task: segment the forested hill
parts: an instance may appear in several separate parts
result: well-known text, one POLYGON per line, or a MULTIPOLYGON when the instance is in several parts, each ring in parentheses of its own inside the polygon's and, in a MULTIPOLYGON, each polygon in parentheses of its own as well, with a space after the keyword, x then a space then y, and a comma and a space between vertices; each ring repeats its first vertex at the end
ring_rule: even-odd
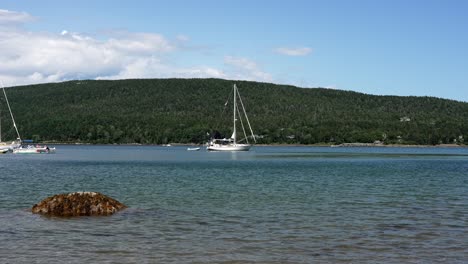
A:
MULTIPOLYGON (((134 79, 130 80, 96 81, 86 80, 15 87, 6 90, 15 119, 22 138, 40 141, 106 143, 146 143, 153 144, 176 143, 203 143, 208 139, 207 132, 213 133, 215 129, 225 136, 230 136, 231 116, 222 116, 224 105, 232 90, 232 84, 237 83, 255 133, 261 137, 258 143, 281 143, 302 144, 382 141, 386 143, 421 144, 462 143, 468 136, 468 103, 429 97, 376 96, 347 91, 317 88, 302 88, 264 83, 215 79, 134 79)), ((5 99, 1 95, 0 104, 2 123, 2 139, 7 140, 15 138, 5 99)))

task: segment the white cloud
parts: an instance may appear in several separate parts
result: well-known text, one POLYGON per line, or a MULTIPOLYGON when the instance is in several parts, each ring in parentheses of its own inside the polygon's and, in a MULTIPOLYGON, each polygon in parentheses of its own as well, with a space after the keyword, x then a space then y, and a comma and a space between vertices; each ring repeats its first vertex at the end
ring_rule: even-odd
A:
POLYGON ((165 63, 154 57, 150 57, 148 58, 139 58, 134 60, 122 67, 118 73, 111 75, 98 76, 96 79, 118 79, 141 78, 169 78, 173 77, 184 78, 225 78, 227 77, 225 73, 217 69, 206 66, 200 66, 191 68, 175 67, 165 63))
POLYGON ((312 49, 307 47, 291 48, 279 47, 281 48, 276 48, 274 51, 277 53, 290 56, 303 56, 308 55, 311 51, 312 53, 312 49))
MULTIPOLYGON (((8 86, 24 84, 48 82, 87 78, 91 79, 100 78, 148 78, 162 76, 168 77, 172 73, 183 71, 184 69, 172 69, 169 62, 159 59, 175 51, 177 47, 161 35, 150 33, 137 33, 121 32, 103 40, 65 30, 57 34, 30 32, 16 29, 10 30, 0 30, 0 62, 0 76, 8 86)), ((212 70, 207 70, 203 67, 198 71, 210 77, 220 75, 212 70)), ((197 72, 193 69, 185 69, 188 75, 197 72)))
POLYGON ((161 35, 152 33, 141 33, 119 32, 115 37, 108 40, 105 44, 107 48, 112 49, 119 50, 125 53, 129 53, 148 54, 160 52, 170 52, 175 50, 175 45, 171 43, 166 38, 161 35))
POLYGON ((224 60, 225 64, 232 68, 232 79, 236 79, 271 82, 273 80, 272 76, 268 73, 263 71, 257 64, 257 63, 247 58, 241 57, 226 56, 224 60))
POLYGON ((26 13, 22 12, 17 12, 1 9, 0 10, 0 25, 9 24, 19 24, 34 20, 32 16, 26 13))
POLYGON ((178 41, 185 42, 189 41, 190 39, 190 37, 182 34, 181 34, 176 37, 178 41))
POLYGON ((187 56, 187 52, 200 52, 200 50, 191 48, 184 44, 191 40, 188 36, 180 35, 171 40, 160 34, 140 32, 138 33, 121 31, 117 32, 108 32, 104 35, 93 37, 89 35, 73 32, 67 29, 54 33, 28 31, 20 27, 12 26, 12 22, 18 25, 34 20, 30 14, 0 10, 0 78, 6 86, 12 86, 35 83, 56 82, 77 79, 113 79, 136 78, 212 78, 239 79, 262 81, 272 81, 271 75, 262 70, 254 61, 246 58, 227 56, 218 60, 221 66, 223 62, 227 69, 222 69, 208 65, 180 66, 174 62, 180 60, 181 56, 187 56))

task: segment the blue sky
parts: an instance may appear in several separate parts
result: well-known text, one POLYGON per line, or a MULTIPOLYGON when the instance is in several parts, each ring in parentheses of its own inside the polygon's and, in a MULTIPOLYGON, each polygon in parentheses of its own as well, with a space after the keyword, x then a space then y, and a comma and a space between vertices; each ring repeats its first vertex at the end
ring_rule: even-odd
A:
POLYGON ((0 1, 0 60, 0 78, 6 86, 85 78, 96 79, 194 77, 208 77, 251 80, 289 84, 304 87, 325 87, 381 95, 399 95, 434 96, 468 102, 468 1, 312 1, 240 1, 179 1, 87 1, 0 1))

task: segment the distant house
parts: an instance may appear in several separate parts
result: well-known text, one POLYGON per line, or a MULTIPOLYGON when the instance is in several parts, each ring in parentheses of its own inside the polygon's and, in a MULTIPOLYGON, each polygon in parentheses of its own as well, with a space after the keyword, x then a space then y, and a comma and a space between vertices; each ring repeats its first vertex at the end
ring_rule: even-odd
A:
POLYGON ((405 116, 406 117, 401 117, 400 120, 400 122, 409 122, 412 120, 410 118, 405 116))

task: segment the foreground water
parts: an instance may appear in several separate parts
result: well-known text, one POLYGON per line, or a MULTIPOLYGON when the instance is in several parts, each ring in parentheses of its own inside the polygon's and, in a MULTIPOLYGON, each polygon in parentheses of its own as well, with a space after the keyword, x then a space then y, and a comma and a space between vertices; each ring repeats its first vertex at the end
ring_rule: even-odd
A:
POLYGON ((203 151, 187 151, 184 147, 124 146, 59 146, 56 155, 0 155, 0 263, 7 263, 216 263, 466 263, 468 256, 468 149, 418 148, 319 148, 297 147, 255 147, 253 151, 242 153, 211 153, 203 151), (35 203, 54 194, 75 191, 95 191, 104 193, 131 207, 110 217, 52 218, 32 214, 28 211, 35 203))

